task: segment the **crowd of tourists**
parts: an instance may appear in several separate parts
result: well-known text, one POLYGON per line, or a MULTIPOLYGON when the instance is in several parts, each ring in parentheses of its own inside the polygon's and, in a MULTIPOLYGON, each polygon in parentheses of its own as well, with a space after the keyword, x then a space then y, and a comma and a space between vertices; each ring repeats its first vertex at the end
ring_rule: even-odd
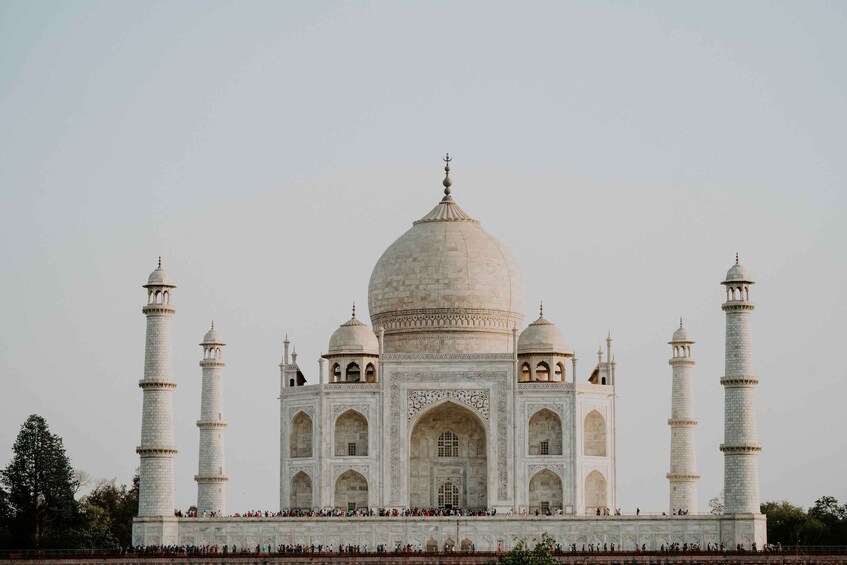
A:
MULTIPOLYGON (((121 549, 120 554, 133 553, 145 556, 193 556, 237 554, 334 554, 345 555, 378 553, 435 553, 442 551, 447 553, 457 551, 454 545, 445 543, 443 547, 415 544, 389 546, 382 543, 370 549, 367 544, 311 545, 294 544, 245 546, 229 545, 201 545, 139 546, 132 548, 121 549)), ((577 553, 658 552, 666 553, 671 552, 691 553, 704 551, 698 543, 684 543, 662 544, 658 550, 648 549, 645 543, 633 548, 623 548, 620 544, 610 543, 590 543, 581 545, 573 544, 565 546, 556 543, 551 549, 554 554, 577 553)), ((727 552, 725 544, 707 543, 705 552, 727 552)), ((759 551, 755 543, 748 549, 739 544, 735 549, 736 552, 759 551)), ((474 544, 462 545, 461 553, 476 553, 476 548, 474 544)), ((763 551, 784 551, 781 544, 766 546, 763 551)), ((498 544, 497 554, 504 550, 498 544)))
MULTIPOLYGON (((307 518, 326 517, 431 517, 495 516, 497 513, 496 509, 435 508, 415 508, 400 509, 362 508, 345 510, 337 508, 315 510, 311 509, 285 509, 277 512, 253 510, 242 513, 236 513, 229 516, 236 518, 262 518, 285 517, 307 518)), ((186 518, 195 518, 220 517, 218 513, 214 512, 208 513, 204 512, 199 514, 193 510, 183 512, 179 510, 175 512, 175 517, 186 518)), ((547 515, 551 515, 548 510, 547 515)))

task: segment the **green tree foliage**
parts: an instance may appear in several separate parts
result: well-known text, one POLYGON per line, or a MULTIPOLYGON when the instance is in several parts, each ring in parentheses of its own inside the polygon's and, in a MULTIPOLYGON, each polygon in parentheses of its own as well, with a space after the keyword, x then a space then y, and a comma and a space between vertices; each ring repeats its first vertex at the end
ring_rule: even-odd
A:
POLYGON ((847 504, 839 506, 837 499, 831 496, 825 496, 818 499, 808 512, 809 516, 821 522, 825 527, 825 529, 821 543, 825 545, 847 545, 847 504))
POLYGON ((16 548, 43 548, 74 547, 77 542, 76 538, 81 521, 74 495, 76 487, 73 470, 67 457, 60 437, 51 433, 45 420, 37 415, 32 415, 25 422, 13 446, 13 459, 0 474, 0 478, 8 493, 8 502, 12 515, 9 521, 9 529, 16 548))
POLYGON ((780 543, 785 546, 791 546, 799 544, 812 545, 820 544, 825 531, 825 526, 818 520, 807 514, 805 510, 786 501, 772 501, 761 504, 761 512, 767 516, 767 532, 768 542, 772 544, 780 543))
POLYGON ((100 480, 92 491, 81 501, 88 519, 89 526, 88 530, 92 533, 92 542, 103 548, 114 547, 119 545, 125 547, 131 545, 132 521, 138 510, 138 491, 139 479, 137 473, 134 478, 132 488, 128 489, 125 485, 117 486, 115 479, 107 480, 100 480))
POLYGON ((11 506, 9 502, 8 493, 0 485, 0 549, 6 548, 10 547, 12 538, 11 533, 9 529, 11 520, 13 515, 11 506))
POLYGON ((769 543, 774 544, 778 542, 784 545, 847 545, 847 505, 840 506, 834 497, 825 496, 818 499, 812 507, 807 511, 786 501, 776 501, 766 502, 761 505, 761 512, 767 515, 767 534, 769 543))
POLYGON ((519 540, 514 548, 508 552, 501 555, 498 561, 500 565, 553 565, 557 563, 552 554, 552 548, 554 540, 548 534, 544 533, 540 542, 537 543, 533 549, 529 549, 528 545, 525 539, 519 540))

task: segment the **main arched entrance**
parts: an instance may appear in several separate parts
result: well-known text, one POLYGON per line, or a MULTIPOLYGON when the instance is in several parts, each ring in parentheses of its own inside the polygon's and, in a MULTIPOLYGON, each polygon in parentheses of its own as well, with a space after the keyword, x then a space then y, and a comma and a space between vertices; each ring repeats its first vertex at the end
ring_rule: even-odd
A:
POLYGON ((449 401, 433 408, 420 415, 411 432, 410 452, 409 503, 411 508, 456 508, 483 509, 487 507, 487 452, 486 431, 479 419, 470 409, 449 401))

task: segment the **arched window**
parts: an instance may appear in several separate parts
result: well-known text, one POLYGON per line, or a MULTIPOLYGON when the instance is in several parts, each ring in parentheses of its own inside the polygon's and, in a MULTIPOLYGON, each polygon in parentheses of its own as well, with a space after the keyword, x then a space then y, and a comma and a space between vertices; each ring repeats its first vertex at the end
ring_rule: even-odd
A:
POLYGON ((332 378, 333 382, 340 382, 341 380, 341 369, 339 364, 335 363, 332 368, 332 378))
POLYGON ((529 421, 528 426, 529 455, 533 456, 558 455, 562 455, 562 426, 560 418, 553 412, 547 409, 542 409, 532 415, 529 421))
POLYGON ((554 380, 560 382, 565 382, 565 368, 564 363, 558 362, 555 367, 554 380))
POLYGON ((549 377, 550 371, 549 366, 544 362, 540 362, 536 367, 536 381, 549 381, 549 377))
POLYGON ((459 457, 459 444, 457 435, 451 431, 447 431, 440 434, 438 438, 438 457, 459 457))
POLYGON ((346 382, 360 382, 361 373, 359 365, 355 363, 350 363, 346 369, 346 382))
POLYGON ((459 506, 459 490, 453 483, 448 481, 439 486, 438 493, 438 507, 443 508, 453 508, 459 506))
POLYGON ((371 383, 376 382, 375 368, 372 363, 368 363, 366 367, 366 382, 371 383))
POLYGON ((524 363, 521 369, 520 382, 527 382, 531 380, 531 372, 530 367, 528 363, 524 363))
POLYGON ((584 424, 584 455, 589 456, 606 456, 606 425, 605 420, 601 414, 597 411, 593 410, 585 417, 584 424))
POLYGON ((585 478, 585 507, 587 515, 595 515, 599 508, 601 511, 607 507, 607 483, 605 477, 595 469, 585 478))
POLYGON ((312 457, 312 443, 313 429, 312 420, 308 415, 301 411, 292 420, 290 438, 290 457, 294 458, 307 457, 312 457))
POLYGON ((548 514, 553 510, 562 508, 563 496, 563 487, 562 482, 558 475, 552 472, 548 469, 543 469, 534 475, 531 479, 529 485, 529 509, 532 514, 537 511, 544 514, 548 514))
POLYGON ((290 498, 290 505, 292 509, 308 509, 312 508, 312 482, 309 476, 301 471, 296 474, 292 479, 291 483, 290 498))
POLYGON ((354 410, 348 410, 336 419, 335 430, 335 456, 341 457, 350 456, 358 456, 360 457, 368 455, 368 422, 362 414, 354 410))

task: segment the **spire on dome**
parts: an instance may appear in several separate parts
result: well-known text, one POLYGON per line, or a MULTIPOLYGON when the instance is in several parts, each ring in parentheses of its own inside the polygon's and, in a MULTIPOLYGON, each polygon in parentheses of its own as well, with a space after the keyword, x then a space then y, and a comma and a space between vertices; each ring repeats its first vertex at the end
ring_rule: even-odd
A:
POLYGON ((449 176, 450 168, 449 164, 452 160, 447 152, 444 159, 445 165, 445 178, 442 183, 444 187, 445 198, 449 198, 451 193, 451 188, 452 182, 449 176))
POLYGON ((736 252, 736 259, 735 264, 738 265, 739 265, 739 254, 740 253, 736 252))
POLYGON ((679 324, 680 329, 683 328, 683 319, 684 318, 680 317, 680 326, 679 324))
POLYGON ((464 221, 478 223, 478 221, 467 215, 454 201, 451 195, 451 190, 452 182, 449 176, 450 170, 449 163, 453 160, 447 153, 444 158, 445 166, 445 177, 443 181, 444 191, 444 196, 438 204, 426 215, 422 218, 414 222, 413 225, 418 223, 442 221, 464 221))
POLYGON ((161 269, 162 267, 161 262, 162 264, 161 257, 160 255, 158 258, 158 264, 157 268, 161 269))
POLYGON ((539 316, 541 318, 543 318, 543 301, 544 300, 540 301, 540 305, 539 316))
POLYGON ((352 318, 356 319, 356 308, 355 301, 353 301, 352 308, 352 318))

